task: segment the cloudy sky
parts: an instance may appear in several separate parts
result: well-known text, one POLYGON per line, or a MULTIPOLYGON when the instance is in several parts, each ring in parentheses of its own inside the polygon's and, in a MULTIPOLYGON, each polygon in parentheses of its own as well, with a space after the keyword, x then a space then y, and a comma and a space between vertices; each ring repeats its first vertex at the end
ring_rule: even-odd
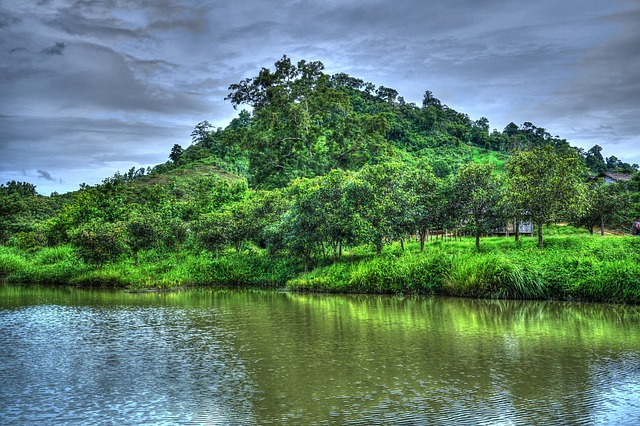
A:
POLYGON ((269 67, 285 53, 295 60, 322 61, 328 73, 344 72, 375 84, 394 88, 408 101, 420 104, 425 90, 430 90, 445 104, 476 119, 487 116, 491 127, 501 130, 511 121, 519 124, 528 121, 585 149, 599 143, 605 156, 615 156, 628 163, 640 163, 640 0, 446 0, 281 0, 39 0, 0 0, 0 183, 13 179, 35 183, 40 194, 77 190, 80 183, 95 184, 118 171, 165 162, 173 144, 189 145, 192 128, 203 119, 224 127, 237 112, 223 99, 230 84, 255 75, 261 67, 269 67))

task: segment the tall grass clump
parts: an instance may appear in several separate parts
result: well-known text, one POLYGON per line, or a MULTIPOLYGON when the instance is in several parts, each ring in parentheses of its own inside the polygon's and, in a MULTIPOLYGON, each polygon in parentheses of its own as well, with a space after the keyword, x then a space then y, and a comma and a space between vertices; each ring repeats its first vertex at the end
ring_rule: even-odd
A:
POLYGON ((286 282, 300 272, 301 266, 294 259, 287 257, 273 256, 264 251, 250 251, 252 252, 228 253, 224 256, 214 260, 211 266, 214 273, 211 284, 232 285, 243 285, 269 287, 279 287, 284 286, 286 282))
POLYGON ((19 272, 28 268, 28 263, 25 257, 17 252, 18 251, 8 247, 0 246, 0 279, 5 279, 12 274, 19 272))
POLYGON ((381 257, 357 263, 351 272, 348 283, 351 291, 390 293, 409 293, 432 294, 438 293, 442 287, 444 274, 448 270, 450 257, 441 251, 436 250, 429 253, 415 254, 407 253, 399 257, 381 257))
POLYGON ((568 299, 596 301, 615 302, 640 303, 640 265, 625 260, 611 261, 601 261, 592 259, 579 262, 574 261, 571 276, 567 277, 562 288, 562 298, 568 299))
POLYGON ((449 267, 449 256, 439 250, 435 250, 429 253, 414 254, 410 252, 406 252, 397 256, 391 255, 370 258, 351 263, 339 263, 317 269, 309 273, 303 274, 287 282, 287 288, 298 290, 361 293, 395 293, 436 294, 440 292, 445 274, 449 267))
POLYGON ((30 253, 18 254, 10 248, 0 248, 0 276, 7 281, 17 283, 52 284, 66 284, 74 277, 86 270, 87 266, 78 259, 71 248, 67 246, 46 247, 30 253))
POLYGON ((537 270, 532 266, 521 264, 512 258, 500 253, 488 253, 490 254, 462 255, 454 256, 450 270, 445 279, 445 290, 449 295, 468 297, 491 298, 531 299, 543 298, 547 296, 547 289, 537 270))
POLYGON ((550 290, 550 297, 560 299, 636 303, 640 303, 640 238, 623 237, 603 238, 599 236, 564 238, 562 245, 555 244, 555 239, 538 257, 540 271, 550 290))
POLYGON ((44 248, 33 254, 30 260, 30 270, 24 281, 29 278, 33 282, 41 284, 68 284, 72 278, 80 274, 90 268, 79 259, 78 259, 72 247, 63 245, 63 246, 50 247, 44 248))
POLYGON ((640 266, 636 263, 632 263, 624 261, 611 261, 602 263, 599 269, 598 274, 594 276, 592 281, 586 281, 582 291, 585 296, 592 300, 599 300, 617 302, 629 302, 636 303, 640 302, 640 266))

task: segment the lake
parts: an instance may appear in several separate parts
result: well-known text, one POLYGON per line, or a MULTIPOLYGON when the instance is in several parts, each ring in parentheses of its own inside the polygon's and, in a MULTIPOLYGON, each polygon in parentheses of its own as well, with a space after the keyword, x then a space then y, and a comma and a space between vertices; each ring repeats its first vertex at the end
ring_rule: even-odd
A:
POLYGON ((35 287, 0 285, 0 424, 22 424, 526 424, 640 424, 640 306, 574 303, 387 296, 297 294, 271 291, 215 289, 136 294, 117 291, 63 287, 35 287))

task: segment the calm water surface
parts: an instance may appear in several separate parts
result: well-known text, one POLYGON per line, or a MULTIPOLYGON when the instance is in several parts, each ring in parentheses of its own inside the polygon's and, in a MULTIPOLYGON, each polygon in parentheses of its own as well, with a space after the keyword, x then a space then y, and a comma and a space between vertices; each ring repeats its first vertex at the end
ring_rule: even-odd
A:
POLYGON ((307 295, 258 291, 204 290, 162 294, 144 294, 65 288, 0 286, 0 424, 537 424, 640 424, 640 307, 548 302, 494 301, 407 297, 307 295))

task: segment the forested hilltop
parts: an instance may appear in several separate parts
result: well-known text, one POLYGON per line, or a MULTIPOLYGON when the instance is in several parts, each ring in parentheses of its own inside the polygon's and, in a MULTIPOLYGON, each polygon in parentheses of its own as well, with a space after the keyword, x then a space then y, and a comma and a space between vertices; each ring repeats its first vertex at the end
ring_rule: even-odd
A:
POLYGON ((326 75, 322 63, 301 61, 294 65, 285 55, 272 69, 264 68, 256 76, 231 85, 226 99, 240 111, 226 128, 213 128, 206 120, 195 126, 190 146, 174 145, 165 164, 115 174, 96 186, 83 185, 74 193, 39 196, 33 184, 12 181, 0 186, 0 276, 12 282, 110 284, 137 288, 219 284, 286 286, 297 289, 335 291, 431 293, 491 297, 573 298, 638 302, 640 298, 640 238, 601 238, 606 234, 629 235, 631 225, 640 211, 640 178, 637 165, 625 164, 613 156, 604 158, 600 145, 585 151, 531 123, 510 124, 501 131, 491 130, 485 117, 476 120, 445 105, 427 89, 421 105, 406 102, 396 90, 366 82, 345 74, 326 75), (534 238, 521 238, 518 232, 532 223, 534 238), (482 240, 487 235, 504 235, 482 240))

